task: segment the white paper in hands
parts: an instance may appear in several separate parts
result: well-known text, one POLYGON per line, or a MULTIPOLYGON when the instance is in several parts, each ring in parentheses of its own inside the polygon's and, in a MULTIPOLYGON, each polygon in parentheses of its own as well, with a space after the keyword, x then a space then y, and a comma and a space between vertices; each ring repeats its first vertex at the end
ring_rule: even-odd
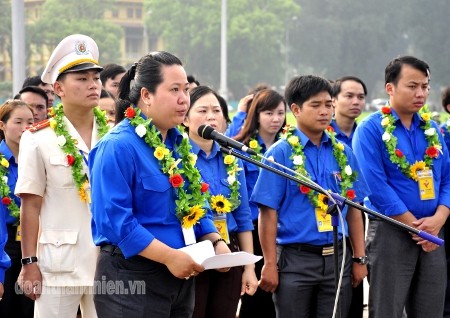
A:
POLYGON ((225 254, 215 255, 214 249, 210 240, 206 240, 201 242, 190 245, 183 248, 179 249, 192 257, 194 261, 201 265, 205 267, 205 270, 210 269, 214 269, 231 267, 252 264, 260 260, 263 256, 258 256, 245 252, 237 252, 225 254))

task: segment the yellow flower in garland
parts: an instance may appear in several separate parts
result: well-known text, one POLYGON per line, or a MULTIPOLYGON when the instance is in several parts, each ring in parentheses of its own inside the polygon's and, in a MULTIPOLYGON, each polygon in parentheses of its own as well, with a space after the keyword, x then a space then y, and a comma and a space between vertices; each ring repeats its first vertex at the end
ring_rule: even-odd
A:
POLYGON ((336 147, 337 147, 338 150, 343 151, 344 151, 345 148, 343 144, 341 143, 337 143, 336 147))
POLYGON ((427 122, 428 121, 431 119, 431 114, 427 112, 425 113, 421 113, 420 115, 423 120, 427 122))
POLYGON ((189 210, 189 214, 185 215, 182 222, 183 223, 183 227, 188 228, 190 228, 194 226, 205 214, 205 209, 204 209, 199 205, 194 205, 196 206, 192 206, 189 210))
POLYGON ((233 157, 235 156, 230 155, 226 155, 224 158, 224 162, 227 166, 228 165, 232 164, 235 158, 233 157))
POLYGON ((0 162, 1 165, 6 168, 9 168, 9 163, 7 159, 3 157, 2 158, 0 162))
POLYGON ((299 138, 296 136, 290 136, 287 140, 290 145, 293 146, 297 146, 299 143, 299 138))
POLYGON ((328 207, 328 196, 321 193, 319 193, 318 196, 317 208, 318 208, 324 211, 327 211, 328 207))
POLYGON ((230 201, 224 196, 220 194, 221 195, 216 195, 211 197, 211 209, 218 213, 227 213, 231 212, 231 208, 232 208, 230 201))
POLYGON ((257 140, 253 139, 251 141, 250 139, 249 146, 252 150, 253 148, 253 150, 257 148, 258 146, 259 145, 257 140))
POLYGON ((416 181, 418 181, 418 179, 417 172, 423 170, 427 169, 427 167, 424 161, 416 161, 412 166, 411 164, 410 170, 410 174, 412 179, 416 181))
POLYGON ((11 191, 8 185, 8 177, 6 176, 8 173, 9 164, 8 160, 4 156, 4 155, 0 153, 0 199, 1 203, 7 207, 10 213, 10 215, 16 218, 19 218, 20 214, 19 208, 15 202, 13 198, 11 198, 11 191))
POLYGON ((167 148, 163 147, 157 147, 154 152, 154 155, 158 160, 162 160, 166 154, 167 155, 169 152, 169 150, 167 148))

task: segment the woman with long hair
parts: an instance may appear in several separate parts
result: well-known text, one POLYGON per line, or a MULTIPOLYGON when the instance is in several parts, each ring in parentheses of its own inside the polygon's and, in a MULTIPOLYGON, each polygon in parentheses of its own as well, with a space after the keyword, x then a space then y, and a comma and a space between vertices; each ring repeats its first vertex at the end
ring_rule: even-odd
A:
MULTIPOLYGON (((270 89, 265 89, 256 93, 250 105, 245 123, 240 132, 233 138, 245 144, 250 148, 262 155, 272 145, 278 140, 280 132, 286 124, 286 111, 287 107, 284 98, 277 91, 270 89)), ((240 317, 275 317, 275 311, 272 299, 272 294, 264 291, 259 288, 253 296, 243 295, 241 300, 240 317)), ((250 198, 259 174, 259 169, 256 165, 244 161, 244 168, 247 184, 247 190, 250 198)), ((254 203, 250 202, 250 206, 252 213, 252 218, 255 229, 253 231, 253 247, 255 255, 262 255, 258 232, 258 206, 254 203)), ((263 262, 261 261, 255 264, 255 270, 258 280, 260 277, 263 262)), ((254 159, 261 160, 260 157, 254 156, 254 159)))

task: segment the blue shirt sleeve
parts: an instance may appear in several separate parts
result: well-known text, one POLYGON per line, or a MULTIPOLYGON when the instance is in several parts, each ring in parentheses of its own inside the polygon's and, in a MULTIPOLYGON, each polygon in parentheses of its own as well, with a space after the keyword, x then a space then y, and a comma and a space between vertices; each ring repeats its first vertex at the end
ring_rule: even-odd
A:
POLYGON ((229 125, 225 133, 225 136, 232 137, 236 136, 240 131, 242 127, 247 116, 247 112, 238 111, 233 117, 232 121, 229 125))
POLYGON ((118 245, 126 257, 136 255, 148 246, 153 241, 154 236, 141 225, 133 213, 133 201, 134 195, 132 191, 132 185, 137 174, 135 164, 130 164, 131 160, 122 160, 123 154, 131 155, 133 152, 128 149, 124 143, 102 143, 100 147, 93 149, 90 154, 89 159, 91 181, 92 201, 91 208, 96 231, 107 238, 109 242, 118 245))
POLYGON ((5 275, 5 271, 10 267, 11 263, 11 261, 4 248, 8 239, 8 232, 7 232, 5 220, 3 215, 4 214, 0 215, 0 282, 4 284, 5 275))

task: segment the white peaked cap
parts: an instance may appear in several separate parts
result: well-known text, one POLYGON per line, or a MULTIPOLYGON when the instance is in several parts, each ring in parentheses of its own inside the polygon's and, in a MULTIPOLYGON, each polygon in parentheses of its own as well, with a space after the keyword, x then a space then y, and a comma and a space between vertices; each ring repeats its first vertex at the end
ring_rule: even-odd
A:
POLYGON ((98 69, 100 72, 103 68, 98 64, 99 51, 96 42, 88 36, 80 34, 74 34, 69 36, 68 36, 61 41, 54 50, 41 77, 42 81, 49 84, 53 84, 62 73, 72 72, 93 69, 98 69))

